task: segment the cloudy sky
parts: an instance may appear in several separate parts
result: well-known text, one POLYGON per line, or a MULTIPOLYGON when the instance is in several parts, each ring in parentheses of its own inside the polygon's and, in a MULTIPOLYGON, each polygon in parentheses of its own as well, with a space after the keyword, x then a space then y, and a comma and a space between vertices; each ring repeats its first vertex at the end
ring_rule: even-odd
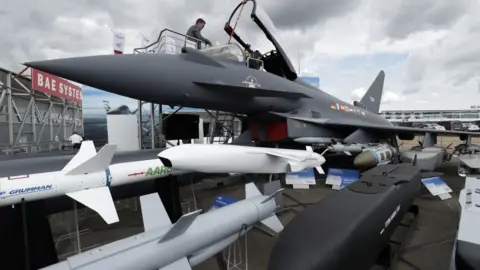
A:
MULTIPOLYGON (((359 98, 381 69, 386 71, 385 91, 381 109, 466 109, 471 105, 480 105, 480 4, 479 0, 391 0, 387 1, 380 0, 258 0, 271 18, 277 29, 277 34, 295 66, 303 76, 319 76, 322 90, 349 101, 359 98)), ((161 29, 168 28, 183 33, 199 17, 205 18, 207 24, 203 34, 215 42, 224 43, 229 39, 222 29, 233 8, 240 1, 226 0, 56 0, 17 0, 4 2, 0 7, 0 64, 4 69, 21 70, 21 63, 26 61, 112 53, 112 29, 124 32, 126 36, 126 54, 142 44, 141 33, 153 41, 161 29)), ((260 48, 267 48, 265 41, 246 16, 241 16, 237 28, 240 34, 248 38, 248 43, 260 48)), ((85 97, 87 106, 100 107, 105 97, 87 89, 85 97)), ((108 96, 111 104, 124 103, 120 98, 108 96)))

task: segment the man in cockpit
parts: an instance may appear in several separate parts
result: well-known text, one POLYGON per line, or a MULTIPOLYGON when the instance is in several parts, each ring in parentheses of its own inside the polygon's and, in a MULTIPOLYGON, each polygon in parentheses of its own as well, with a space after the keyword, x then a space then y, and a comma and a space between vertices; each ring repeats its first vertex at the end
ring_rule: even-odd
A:
POLYGON ((192 25, 188 30, 186 34, 187 36, 187 40, 195 42, 197 45, 197 49, 201 49, 201 43, 204 42, 208 45, 212 46, 212 44, 209 39, 206 38, 202 36, 201 32, 204 27, 206 23, 202 18, 198 18, 196 21, 195 25, 192 25))

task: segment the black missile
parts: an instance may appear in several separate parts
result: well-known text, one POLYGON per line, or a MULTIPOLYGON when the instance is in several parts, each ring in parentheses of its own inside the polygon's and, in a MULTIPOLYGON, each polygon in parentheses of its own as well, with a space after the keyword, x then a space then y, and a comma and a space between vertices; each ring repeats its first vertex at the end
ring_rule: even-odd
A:
POLYGON ((297 215, 284 229, 271 253, 268 270, 342 270, 346 269, 367 270, 371 268, 375 261, 408 210, 413 200, 420 192, 421 181, 420 170, 412 164, 381 165, 363 173, 361 179, 336 193, 331 195, 297 215))

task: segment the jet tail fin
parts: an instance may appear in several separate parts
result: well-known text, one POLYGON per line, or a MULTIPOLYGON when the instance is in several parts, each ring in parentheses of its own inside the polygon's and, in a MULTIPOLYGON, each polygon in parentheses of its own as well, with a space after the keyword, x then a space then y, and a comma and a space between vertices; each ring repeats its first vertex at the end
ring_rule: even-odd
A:
POLYGON ((373 113, 378 114, 379 112, 381 99, 382 99, 383 90, 385 75, 384 71, 383 70, 379 72, 379 73, 365 94, 361 100, 360 103, 365 106, 367 110, 373 113))
MULTIPOLYGON (((284 228, 282 224, 278 218, 274 213, 273 215, 261 221, 262 224, 271 230, 276 233, 280 233, 283 229, 284 228)), ((263 195, 258 189, 254 183, 247 183, 245 186, 245 195, 246 199, 256 196, 261 196, 263 195)), ((272 194, 267 198, 260 203, 266 203, 274 199, 277 194, 283 190, 284 189, 280 189, 272 194)))

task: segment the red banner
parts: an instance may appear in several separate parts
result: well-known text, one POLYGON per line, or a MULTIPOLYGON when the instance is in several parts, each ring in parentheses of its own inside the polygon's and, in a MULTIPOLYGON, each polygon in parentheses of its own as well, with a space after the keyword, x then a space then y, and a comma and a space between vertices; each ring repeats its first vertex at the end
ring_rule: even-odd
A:
POLYGON ((58 97, 73 101, 78 103, 82 103, 82 89, 81 87, 69 82, 66 80, 57 76, 37 70, 32 68, 31 76, 32 88, 33 90, 38 91, 58 97))

